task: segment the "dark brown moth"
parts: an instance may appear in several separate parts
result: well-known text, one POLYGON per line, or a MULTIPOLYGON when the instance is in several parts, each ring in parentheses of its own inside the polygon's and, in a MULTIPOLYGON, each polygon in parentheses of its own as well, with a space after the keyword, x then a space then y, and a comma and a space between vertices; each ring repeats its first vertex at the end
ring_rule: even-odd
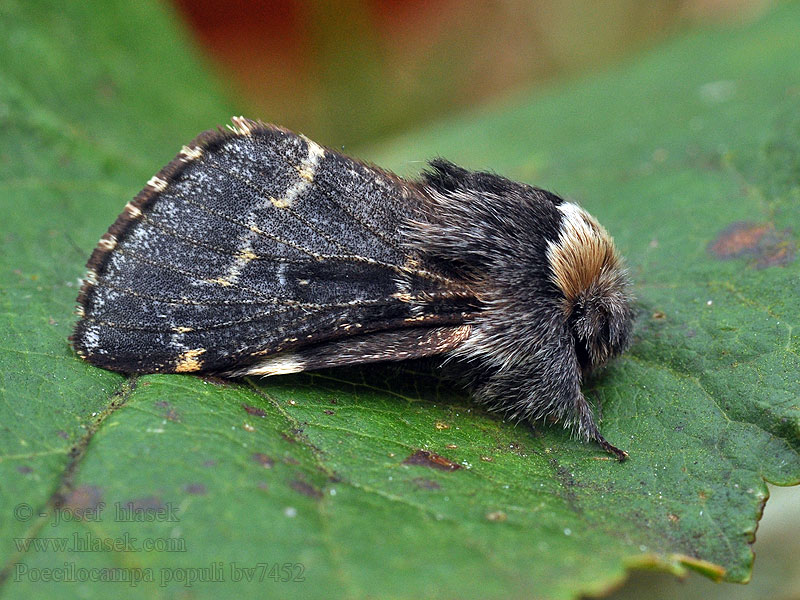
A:
POLYGON ((489 173, 468 171, 437 158, 418 181, 409 181, 347 157, 284 129, 236 117, 231 128, 205 132, 189 144, 128 204, 92 253, 78 301, 79 320, 70 339, 78 355, 100 367, 127 373, 171 373, 212 372, 229 376, 284 374, 333 366, 441 355, 466 363, 472 374, 470 383, 477 399, 515 419, 556 419, 585 440, 594 440, 621 459, 628 456, 602 438, 581 388, 583 377, 628 347, 633 320, 627 275, 609 233, 581 208, 551 193, 489 173))

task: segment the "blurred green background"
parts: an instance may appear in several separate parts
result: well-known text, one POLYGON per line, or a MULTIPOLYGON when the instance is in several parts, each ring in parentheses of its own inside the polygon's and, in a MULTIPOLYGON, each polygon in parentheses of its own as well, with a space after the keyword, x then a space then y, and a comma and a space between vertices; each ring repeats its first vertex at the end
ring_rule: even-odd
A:
POLYGON ((513 94, 555 77, 572 75, 605 65, 699 22, 754 19, 772 3, 764 0, 518 0, 469 1, 457 0, 344 0, 333 2, 306 0, 175 0, 175 5, 216 72, 229 83, 237 98, 252 107, 253 114, 302 132, 330 146, 357 145, 378 140, 462 110, 513 94))
MULTIPOLYGON (((377 142, 455 113, 497 102, 557 78, 573 77, 623 60, 633 53, 698 23, 754 19, 773 3, 762 0, 568 0, 463 2, 458 0, 346 0, 336 3, 295 0, 252 2, 245 0, 175 0, 174 7, 185 23, 189 34, 239 105, 249 106, 249 115, 298 130, 327 145, 348 149, 377 142)), ((684 582, 662 573, 636 572, 611 598, 765 598, 785 600, 800 599, 800 490, 774 488, 759 529, 753 580, 748 586, 718 585, 696 574, 684 582)))

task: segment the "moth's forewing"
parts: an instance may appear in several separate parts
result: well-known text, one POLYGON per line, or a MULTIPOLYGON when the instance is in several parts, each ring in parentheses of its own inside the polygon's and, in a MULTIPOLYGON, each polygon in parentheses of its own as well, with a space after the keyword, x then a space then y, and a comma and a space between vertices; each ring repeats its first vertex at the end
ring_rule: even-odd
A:
POLYGON ((79 300, 79 320, 71 340, 78 354, 98 366, 125 372, 235 371, 262 362, 269 356, 371 332, 462 323, 472 301, 458 283, 420 265, 419 258, 404 246, 398 228, 423 202, 415 187, 392 175, 326 149, 305 138, 279 128, 238 118, 230 130, 213 130, 200 135, 151 180, 106 233, 91 256, 79 300))

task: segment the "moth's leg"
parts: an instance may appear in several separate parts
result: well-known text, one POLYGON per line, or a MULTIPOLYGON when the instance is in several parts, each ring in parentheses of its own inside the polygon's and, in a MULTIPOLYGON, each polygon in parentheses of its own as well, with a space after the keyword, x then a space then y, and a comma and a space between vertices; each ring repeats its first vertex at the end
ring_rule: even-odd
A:
POLYGON ((576 428, 580 434, 588 440, 595 440, 603 449, 612 454, 621 461, 628 459, 628 453, 612 445, 603 437, 595 423, 591 408, 589 404, 580 392, 579 392, 575 402, 575 410, 577 423, 576 428))
POLYGON ((595 441, 605 450, 621 460, 628 458, 627 453, 610 444, 601 434, 596 424, 591 407, 580 390, 580 372, 576 360, 573 366, 570 361, 571 355, 567 353, 559 355, 552 353, 553 360, 540 360, 515 368, 493 373, 486 377, 475 391, 477 398, 492 408, 503 412, 515 419, 527 419, 534 421, 550 417, 568 424, 577 435, 586 441, 595 441))

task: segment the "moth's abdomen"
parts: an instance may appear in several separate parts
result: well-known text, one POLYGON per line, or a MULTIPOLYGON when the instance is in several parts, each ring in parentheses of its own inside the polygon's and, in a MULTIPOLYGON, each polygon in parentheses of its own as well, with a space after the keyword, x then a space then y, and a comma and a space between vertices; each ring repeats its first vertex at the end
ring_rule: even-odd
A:
POLYGON ((401 181, 323 148, 301 136, 236 118, 234 130, 207 132, 183 149, 126 208, 92 254, 79 300, 80 320, 71 341, 80 355, 103 367, 129 372, 223 370, 291 347, 399 325, 423 312, 433 322, 459 310, 446 291, 447 283, 442 277, 413 266, 413 258, 401 248, 397 228, 415 204, 401 181))

